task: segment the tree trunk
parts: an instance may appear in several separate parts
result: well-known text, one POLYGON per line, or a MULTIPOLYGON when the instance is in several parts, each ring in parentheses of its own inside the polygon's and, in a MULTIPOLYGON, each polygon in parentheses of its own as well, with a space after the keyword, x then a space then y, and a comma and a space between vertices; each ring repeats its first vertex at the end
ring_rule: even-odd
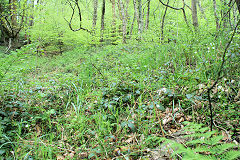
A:
POLYGON ((1 24, 0 27, 1 33, 1 37, 0 42, 5 46, 9 45, 8 44, 9 38, 10 36, 7 29, 2 25, 4 24, 1 24))
POLYGON ((94 0, 93 5, 94 9, 93 18, 93 24, 92 25, 94 31, 96 26, 97 20, 97 16, 98 4, 98 0, 94 0))
MULTIPOLYGON (((34 17, 33 14, 30 14, 29 26, 33 26, 34 21, 34 17)), ((30 6, 32 9, 33 11, 34 9, 34 0, 30 0, 30 6)))
POLYGON ((139 18, 137 19, 139 20, 138 23, 138 33, 140 37, 139 37, 141 41, 142 37, 143 27, 143 15, 142 8, 142 4, 141 0, 138 0, 138 14, 139 18))
MULTIPOLYGON (((165 10, 162 20, 161 29, 161 34, 162 32, 161 37, 161 41, 165 40, 164 39, 164 26, 165 18, 167 13, 168 7, 166 7, 165 10)), ((168 0, 167 5, 169 4, 169 0, 168 0)))
POLYGON ((127 14, 123 11, 125 10, 124 7, 122 0, 120 0, 118 1, 121 15, 122 19, 122 29, 123 43, 126 43, 126 30, 127 24, 126 15, 124 14, 127 14))
POLYGON ((216 30, 218 30, 220 26, 219 25, 219 20, 217 14, 217 9, 216 0, 213 0, 214 16, 215 16, 216 26, 216 30))
POLYGON ((101 23, 101 37, 100 42, 103 42, 104 30, 104 24, 105 10, 105 0, 103 0, 102 6, 102 10, 101 23))
MULTIPOLYGON (((2 23, 0 23, 0 32, 1 30, 0 34, 1 32, 0 37, 0 45, 1 43, 4 44, 5 43, 4 38, 3 32, 2 23)), ((1 3, 0 4, 0 13, 3 13, 3 7, 1 3)))
POLYGON ((17 0, 9 0, 9 6, 10 12, 11 16, 10 14, 11 20, 11 22, 14 28, 15 27, 17 26, 17 18, 16 14, 17 14, 16 8, 17 0))
POLYGON ((150 7, 150 1, 152 0, 148 0, 147 9, 146 22, 145 29, 147 30, 149 27, 149 21, 150 7))
MULTIPOLYGON (((23 6, 23 10, 22 23, 24 20, 25 25, 28 26, 33 26, 34 20, 33 11, 35 6, 34 5, 34 0, 30 0, 29 3, 30 4, 26 4, 29 2, 25 1, 24 2, 23 6), (29 13, 25 10, 29 7, 31 8, 31 12, 29 16, 28 14, 29 13), (28 17, 29 19, 29 24, 28 21, 28 17)), ((25 42, 23 43, 27 44, 30 44, 31 43, 30 36, 27 31, 26 29, 25 32, 25 36, 24 34, 25 42)))
POLYGON ((136 18, 138 25, 139 23, 139 17, 137 8, 137 4, 136 0, 133 0, 134 10, 134 16, 131 27, 130 34, 131 36, 132 34, 133 28, 135 20, 136 18))
POLYGON ((197 9, 197 0, 192 0, 192 17, 193 25, 196 32, 198 29, 198 24, 197 9))
POLYGON ((115 35, 116 31, 116 11, 115 0, 111 0, 112 6, 112 16, 113 14, 112 21, 112 33, 113 33, 112 37, 113 37, 117 36, 115 35))
POLYGON ((125 7, 124 6, 125 10, 126 24, 126 34, 130 32, 128 31, 130 27, 129 28, 128 24, 130 21, 130 17, 128 13, 129 1, 130 0, 126 0, 125 7))
POLYGON ((8 50, 12 48, 18 48, 20 47, 19 40, 19 34, 20 28, 18 27, 17 18, 17 6, 16 6, 18 2, 16 1, 18 0, 9 0, 10 19, 11 20, 10 22, 7 19, 6 22, 5 24, 3 21, 0 22, 2 22, 1 24, 3 28, 2 29, 4 30, 2 30, 5 43, 5 45, 8 45, 8 50), (7 25, 5 25, 6 23, 11 23, 7 25))

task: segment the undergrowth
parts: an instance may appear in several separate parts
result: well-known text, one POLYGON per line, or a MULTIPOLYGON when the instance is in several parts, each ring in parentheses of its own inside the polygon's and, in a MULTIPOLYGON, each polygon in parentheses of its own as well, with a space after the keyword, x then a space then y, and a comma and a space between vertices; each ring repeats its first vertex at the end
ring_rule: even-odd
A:
MULTIPOLYGON (((29 159, 29 157, 36 159, 111 159, 115 157, 122 159, 137 159, 140 157, 147 158, 151 155, 146 151, 157 146, 150 147, 144 141, 152 135, 162 136, 179 130, 183 121, 190 120, 209 125, 209 114, 207 107, 205 90, 212 82, 216 76, 216 71, 221 61, 219 54, 221 47, 217 44, 203 42, 196 44, 172 43, 168 44, 140 43, 128 45, 93 47, 83 46, 64 53, 62 55, 50 57, 42 55, 34 55, 27 47, 8 55, 1 53, 0 82, 0 117, 1 121, 0 140, 0 158, 8 157, 18 159, 29 159)), ((215 104, 214 108, 216 124, 227 129, 231 134, 233 139, 237 141, 239 130, 238 126, 239 122, 238 92, 240 84, 239 73, 239 54, 236 46, 231 47, 231 59, 226 64, 224 70, 226 74, 222 80, 213 91, 212 98, 215 104)), ((202 141, 190 141, 185 148, 190 151, 181 150, 190 154, 204 152, 209 153, 209 157, 215 156, 219 158, 235 152, 227 149, 233 148, 232 144, 222 144, 212 139, 216 133, 210 132, 205 134, 205 129, 195 129, 196 133, 194 136, 207 137, 202 141), (201 148, 202 143, 207 143, 201 148), (223 147, 218 149, 219 144, 223 147)), ((215 140, 220 140, 219 136, 215 140)))
POLYGON ((210 131, 209 127, 205 127, 201 124, 186 122, 184 123, 187 124, 183 129, 187 135, 184 136, 185 140, 185 142, 181 143, 174 140, 158 137, 149 138, 147 141, 157 141, 160 145, 161 146, 167 145, 168 149, 172 149, 173 151, 174 152, 170 155, 175 159, 192 160, 202 159, 200 160, 211 160, 222 159, 233 160, 239 158, 240 156, 239 146, 233 143, 225 143, 223 140, 222 142, 223 136, 221 135, 216 131, 210 131))

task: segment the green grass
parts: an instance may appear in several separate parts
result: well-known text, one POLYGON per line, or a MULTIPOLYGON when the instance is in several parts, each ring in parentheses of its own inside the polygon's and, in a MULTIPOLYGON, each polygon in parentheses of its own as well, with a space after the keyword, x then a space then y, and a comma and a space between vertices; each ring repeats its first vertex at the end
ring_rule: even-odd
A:
MULTIPOLYGON (((61 157, 72 159, 78 159, 82 158, 89 159, 111 159, 115 157, 122 159, 135 159, 148 156, 145 150, 150 147, 145 141, 150 135, 162 136, 158 116, 167 108, 180 108, 187 111, 183 114, 190 114, 194 117, 203 114, 208 118, 209 114, 204 108, 194 109, 198 96, 201 96, 202 101, 206 101, 206 95, 199 93, 198 85, 203 84, 207 86, 214 77, 217 68, 220 61, 215 50, 208 50, 206 44, 200 44, 191 50, 181 44, 172 43, 164 45, 156 44, 141 44, 109 46, 95 48, 81 47, 54 57, 39 56, 24 53, 20 50, 14 54, 8 55, 1 54, 1 70, 2 76, 1 81, 0 98, 1 112, 5 112, 5 120, 1 125, 2 130, 0 135, 1 139, 0 153, 6 157, 14 157, 18 159, 26 159, 31 156, 35 159, 54 159, 61 157), (164 88, 168 90, 160 95, 159 90, 164 88)), ((227 99, 216 99, 215 103, 224 105, 226 110, 230 106, 236 111, 234 102, 227 99)), ((239 79, 237 70, 232 73, 239 79)), ((235 82, 233 89, 238 87, 239 83, 235 82)), ((209 122, 208 119, 201 119, 203 123, 209 122)), ((167 126, 163 132, 167 133, 167 126)), ((207 104, 202 102, 203 106, 207 104)), ((223 87, 224 80, 221 84, 223 87)))

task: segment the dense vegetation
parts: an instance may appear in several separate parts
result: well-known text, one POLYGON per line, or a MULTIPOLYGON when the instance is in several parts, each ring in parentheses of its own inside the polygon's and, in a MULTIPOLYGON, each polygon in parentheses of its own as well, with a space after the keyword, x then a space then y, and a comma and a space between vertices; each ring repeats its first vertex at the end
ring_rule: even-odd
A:
POLYGON ((7 159, 113 159, 238 159, 240 155, 239 149, 240 135, 240 34, 240 1, 212 0, 188 0, 182 1, 166 0, 152 1, 130 0, 90 1, 68 0, 1 0, 0 5, 0 146, 0 159, 7 159))

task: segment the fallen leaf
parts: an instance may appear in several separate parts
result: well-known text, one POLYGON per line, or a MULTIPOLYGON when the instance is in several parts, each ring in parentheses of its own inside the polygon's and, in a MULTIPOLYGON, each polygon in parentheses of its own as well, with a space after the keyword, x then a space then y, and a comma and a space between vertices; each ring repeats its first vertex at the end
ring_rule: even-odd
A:
POLYGON ((225 133, 227 132, 222 131, 223 140, 222 138, 223 141, 229 140, 230 136, 229 138, 228 134, 225 133))
POLYGON ((87 158, 88 156, 87 152, 83 152, 78 154, 79 156, 79 158, 84 159, 82 158, 87 158))
POLYGON ((64 160, 64 157, 62 155, 58 155, 56 156, 57 160, 64 160))

